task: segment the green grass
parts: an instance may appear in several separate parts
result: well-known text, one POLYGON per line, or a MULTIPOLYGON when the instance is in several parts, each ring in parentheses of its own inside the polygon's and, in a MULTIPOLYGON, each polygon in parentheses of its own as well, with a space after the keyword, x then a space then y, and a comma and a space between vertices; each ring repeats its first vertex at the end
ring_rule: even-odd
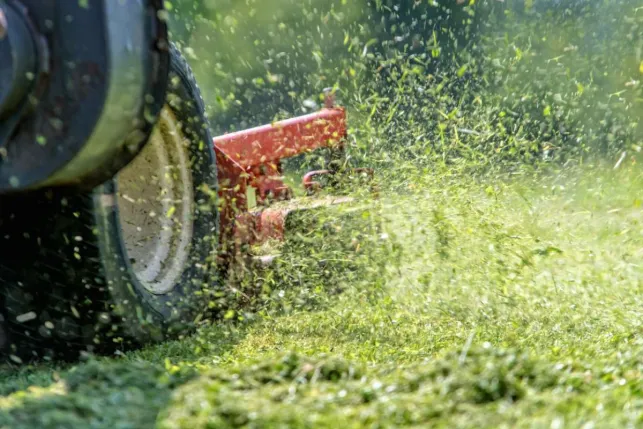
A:
MULTIPOLYGON (((372 217, 383 220, 384 230, 362 240, 358 254, 342 251, 354 264, 320 276, 315 258, 294 244, 282 257, 284 263, 273 272, 262 272, 254 284, 272 284, 259 303, 229 320, 204 326, 196 335, 115 358, 92 360, 69 367, 2 368, 0 427, 209 428, 316 428, 463 427, 622 428, 643 426, 643 177, 634 165, 617 171, 593 168, 530 179, 518 176, 508 180, 425 176, 394 192, 384 192, 372 217), (307 280, 289 281, 297 272, 312 273, 307 280)), ((337 237, 350 235, 348 230, 338 232, 337 237)))

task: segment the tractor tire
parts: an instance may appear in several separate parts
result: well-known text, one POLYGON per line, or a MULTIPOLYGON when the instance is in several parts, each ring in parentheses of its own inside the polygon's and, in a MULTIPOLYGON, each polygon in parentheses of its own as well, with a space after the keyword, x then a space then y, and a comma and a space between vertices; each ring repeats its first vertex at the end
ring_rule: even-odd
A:
POLYGON ((154 131, 140 154, 113 179, 90 192, 51 189, 0 198, 0 313, 1 318, 0 345, 6 356, 17 363, 35 359, 75 359, 84 352, 100 354, 112 353, 175 336, 187 330, 202 318, 207 308, 209 291, 217 290, 216 254, 218 239, 218 225, 216 160, 202 98, 190 68, 176 48, 172 45, 168 94, 154 131))

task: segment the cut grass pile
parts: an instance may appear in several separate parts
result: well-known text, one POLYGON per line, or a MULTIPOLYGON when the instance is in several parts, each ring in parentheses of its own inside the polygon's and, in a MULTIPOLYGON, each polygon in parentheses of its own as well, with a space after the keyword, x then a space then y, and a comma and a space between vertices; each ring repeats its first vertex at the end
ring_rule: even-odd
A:
POLYGON ((531 179, 516 175, 510 180, 448 178, 438 175, 409 182, 404 191, 383 193, 376 216, 384 220, 382 230, 365 242, 371 249, 367 257, 343 255, 356 261, 350 272, 314 277, 306 283, 284 283, 305 268, 319 273, 316 259, 297 246, 282 255, 281 273, 264 272, 258 282, 271 283, 268 304, 202 328, 195 336, 109 359, 92 360, 70 367, 2 368, 0 427, 165 428, 329 428, 450 427, 635 428, 643 425, 643 179, 635 164, 616 171, 593 167, 531 179), (314 306, 292 304, 300 295, 300 285, 314 298, 314 306))

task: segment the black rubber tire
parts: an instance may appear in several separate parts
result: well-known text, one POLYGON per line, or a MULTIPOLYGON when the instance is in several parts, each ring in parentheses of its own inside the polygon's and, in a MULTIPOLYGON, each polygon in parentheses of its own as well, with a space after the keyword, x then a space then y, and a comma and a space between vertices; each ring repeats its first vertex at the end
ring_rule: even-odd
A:
POLYGON ((141 286, 134 275, 121 235, 116 194, 116 180, 111 180, 88 194, 53 189, 0 198, 0 271, 2 330, 0 337, 1 347, 13 361, 19 362, 33 359, 74 359, 83 351, 105 354, 164 339, 189 329, 208 307, 207 292, 216 289, 216 253, 218 237, 218 212, 215 199, 217 189, 216 160, 202 98, 189 66, 176 48, 172 47, 167 103, 180 123, 183 132, 190 142, 191 168, 194 195, 193 236, 189 251, 189 257, 180 281, 171 291, 161 295, 153 294, 141 286))

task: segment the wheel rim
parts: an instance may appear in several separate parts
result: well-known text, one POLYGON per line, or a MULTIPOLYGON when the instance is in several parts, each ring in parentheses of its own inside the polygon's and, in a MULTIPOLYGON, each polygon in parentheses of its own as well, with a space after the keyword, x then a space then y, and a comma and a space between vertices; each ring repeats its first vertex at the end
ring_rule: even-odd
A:
POLYGON ((117 177, 119 221, 128 258, 138 281, 146 289, 155 294, 163 294, 169 292, 178 283, 188 261, 189 246, 193 235, 192 219, 194 204, 192 177, 189 161, 189 142, 181 131, 179 123, 171 109, 166 105, 161 111, 158 122, 143 150, 117 177))

